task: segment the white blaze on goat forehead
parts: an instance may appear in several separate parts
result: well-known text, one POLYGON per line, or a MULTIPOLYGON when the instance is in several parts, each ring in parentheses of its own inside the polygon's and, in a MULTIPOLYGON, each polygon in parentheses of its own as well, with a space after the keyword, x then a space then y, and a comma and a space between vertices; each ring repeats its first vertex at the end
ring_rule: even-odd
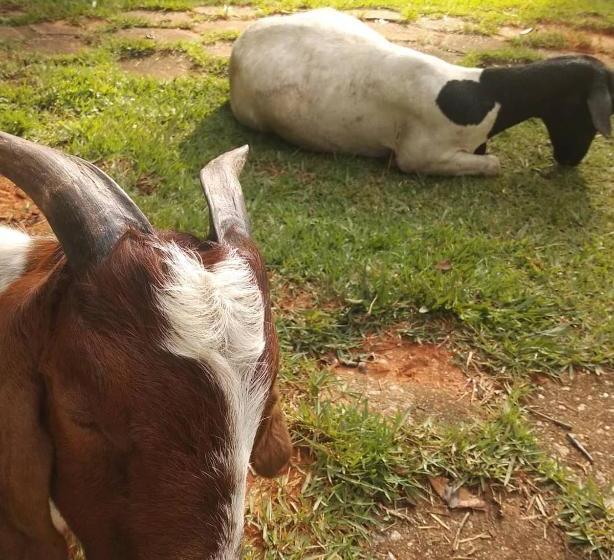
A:
POLYGON ((227 455, 219 459, 233 475, 235 486, 229 507, 223 512, 226 541, 218 551, 218 558, 225 560, 236 556, 243 530, 245 483, 251 450, 269 389, 270 381, 263 367, 257 372, 260 357, 265 349, 264 319, 265 313, 263 298, 251 267, 234 249, 229 249, 225 259, 208 268, 204 267, 198 255, 188 252, 173 244, 162 246, 169 273, 167 281, 159 294, 159 305, 169 325, 164 342, 166 349, 177 355, 199 361, 210 370, 213 380, 218 384, 226 399, 228 410, 229 449, 227 455))
POLYGON ((9 285, 20 277, 23 273, 27 263, 27 257, 32 241, 30 237, 25 233, 15 229, 3 226, 0 226, 0 293, 4 291, 9 285))

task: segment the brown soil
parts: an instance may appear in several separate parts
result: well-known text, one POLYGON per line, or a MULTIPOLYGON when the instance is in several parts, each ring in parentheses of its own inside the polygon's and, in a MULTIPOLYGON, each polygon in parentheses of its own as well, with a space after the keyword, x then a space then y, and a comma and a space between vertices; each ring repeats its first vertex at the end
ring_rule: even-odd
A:
POLYGON ((542 446, 551 452, 552 456, 571 469, 577 478, 584 480, 589 476, 594 479, 610 499, 614 497, 614 373, 610 371, 598 375, 587 373, 579 373, 572 377, 565 376, 560 383, 549 379, 540 380, 537 389, 528 401, 528 405, 536 411, 572 426, 571 431, 557 425, 553 421, 537 415, 533 416, 535 428, 542 446), (592 456, 593 463, 574 446, 567 435, 570 431, 592 456))
POLYGON ((0 40, 7 40, 14 41, 20 48, 45 54, 72 54, 80 51, 87 46, 87 32, 83 27, 73 25, 60 21, 14 27, 0 27, 0 40))
POLYGON ((374 535, 372 549, 374 558, 390 560, 463 560, 545 560, 575 560, 581 558, 575 551, 569 549, 563 533, 543 519, 529 501, 515 493, 502 497, 500 507, 493 502, 486 512, 470 512, 458 538, 456 538, 466 512, 447 509, 437 502, 420 504, 415 510, 407 514, 407 519, 396 523, 385 531, 374 535))
POLYGON ((448 16, 444 16, 440 18, 419 17, 415 22, 416 25, 421 28, 440 32, 453 33, 460 33, 467 29, 467 21, 461 18, 448 16))
POLYGON ((262 15, 262 11, 257 8, 250 6, 201 6, 193 8, 193 12, 206 16, 210 19, 254 19, 262 15))
MULTIPOLYGON (((392 41, 439 57, 452 62, 458 62, 467 53, 476 50, 492 50, 508 46, 510 39, 519 35, 524 30, 513 26, 503 26, 496 35, 489 37, 471 33, 466 21, 460 18, 445 16, 441 18, 422 17, 411 23, 404 23, 403 16, 394 10, 380 9, 360 9, 349 11, 367 22, 373 28, 392 41)), ((162 11, 139 9, 130 11, 125 14, 146 21, 148 26, 125 29, 114 32, 113 36, 131 38, 150 39, 162 44, 180 41, 200 42, 203 34, 219 31, 242 32, 262 11, 250 6, 199 6, 190 11, 162 11)), ((0 26, 0 40, 10 40, 18 42, 22 48, 46 54, 59 54, 76 53, 86 47, 91 33, 105 22, 90 18, 83 18, 76 26, 63 21, 14 27, 0 26)), ((572 30, 560 25, 539 24, 534 30, 561 32, 567 37, 570 47, 566 51, 538 49, 546 57, 582 52, 595 54, 606 63, 614 65, 614 36, 593 31, 582 31, 572 30)), ((179 64, 175 71, 169 65, 155 57, 151 62, 141 61, 126 62, 122 64, 127 71, 168 79, 186 74, 191 69, 185 64, 179 64)), ((202 47, 209 53, 224 58, 229 58, 233 42, 219 41, 202 47)))
POLYGON ((25 14, 25 11, 17 5, 12 4, 9 2, 0 5, 0 17, 4 18, 8 18, 17 17, 25 14))
POLYGON ((432 28, 434 20, 423 19, 421 24, 409 24, 405 25, 381 20, 368 22, 369 26, 391 41, 412 48, 436 55, 452 62, 459 60, 465 53, 475 50, 490 50, 499 49, 505 44, 503 40, 488 36, 453 33, 438 31, 432 28))
POLYGON ((208 44, 203 47, 207 53, 216 56, 223 58, 229 58, 231 54, 233 43, 229 41, 219 41, 212 44, 208 44))
POLYGON ((208 33, 218 31, 228 31, 241 32, 247 28, 252 22, 252 21, 236 19, 219 19, 217 20, 203 21, 196 24, 195 23, 194 30, 200 33, 208 33))
POLYGON ((135 75, 158 78, 162 80, 169 80, 188 74, 192 68, 191 62, 184 57, 179 55, 163 53, 139 58, 134 58, 123 60, 119 63, 124 70, 135 75))
POLYGON ((149 25, 154 26, 162 26, 177 27, 190 26, 194 21, 193 15, 189 12, 171 11, 157 11, 141 9, 127 11, 121 14, 128 17, 137 18, 144 21, 149 25))
POLYGON ((135 27, 120 30, 114 33, 114 36, 121 38, 136 39, 150 39, 160 43, 171 43, 179 41, 189 41, 196 42, 201 39, 199 33, 186 29, 164 28, 135 27))
MULTIPOLYGON (((386 414, 409 411, 412 418, 419 421, 431 417, 448 422, 471 419, 486 414, 476 397, 475 380, 466 376, 453 362, 453 354, 444 347, 428 344, 418 344, 404 339, 397 333, 391 332, 379 337, 373 336, 366 338, 357 359, 357 365, 333 361, 332 368, 336 376, 341 382, 344 390, 367 397, 370 406, 379 412, 386 414)), ((495 396, 495 386, 490 381, 489 396, 495 396)))
POLYGON ((48 234, 50 229, 45 219, 35 205, 25 194, 6 178, 0 176, 0 224, 8 225, 26 230, 34 234, 48 234))

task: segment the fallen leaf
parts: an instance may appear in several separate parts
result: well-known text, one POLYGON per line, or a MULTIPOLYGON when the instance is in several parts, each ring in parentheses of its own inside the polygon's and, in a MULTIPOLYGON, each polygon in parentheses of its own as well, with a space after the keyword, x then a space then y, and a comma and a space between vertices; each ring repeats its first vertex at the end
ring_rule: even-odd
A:
POLYGON ((449 509, 461 509, 484 510, 487 508, 486 502, 474 495, 463 487, 455 488, 446 477, 429 477, 429 481, 433 489, 442 500, 447 503, 449 509))
POLYGON ((451 262, 446 259, 436 263, 435 267, 436 269, 444 272, 447 271, 451 270, 452 266, 451 262))

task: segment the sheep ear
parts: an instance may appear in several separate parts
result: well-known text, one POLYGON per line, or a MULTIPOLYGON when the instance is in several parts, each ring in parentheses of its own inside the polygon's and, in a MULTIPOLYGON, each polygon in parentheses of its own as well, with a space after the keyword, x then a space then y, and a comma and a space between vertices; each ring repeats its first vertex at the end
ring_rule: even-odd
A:
POLYGON ((608 88, 605 82, 601 82, 594 85, 588 97, 588 105, 593 124, 597 130, 604 136, 609 137, 612 131, 611 129, 610 116, 612 112, 612 99, 608 88))
POLYGON ((200 177, 203 190, 209 206, 210 226, 209 239, 216 241, 223 242, 232 229, 246 237, 250 237, 250 227, 239 177, 247 158, 249 147, 246 145, 223 154, 210 162, 201 170, 200 177))

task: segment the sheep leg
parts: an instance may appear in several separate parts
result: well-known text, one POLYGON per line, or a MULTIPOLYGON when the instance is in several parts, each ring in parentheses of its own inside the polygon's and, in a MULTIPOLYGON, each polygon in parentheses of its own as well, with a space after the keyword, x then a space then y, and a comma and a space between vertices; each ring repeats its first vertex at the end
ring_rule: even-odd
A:
POLYGON ((500 174, 501 168, 499 160, 496 156, 488 155, 480 155, 464 152, 455 152, 450 156, 427 162, 417 163, 415 159, 411 157, 411 161, 401 155, 397 156, 397 163, 400 169, 405 172, 421 172, 430 174, 449 175, 475 175, 494 176, 500 174))

